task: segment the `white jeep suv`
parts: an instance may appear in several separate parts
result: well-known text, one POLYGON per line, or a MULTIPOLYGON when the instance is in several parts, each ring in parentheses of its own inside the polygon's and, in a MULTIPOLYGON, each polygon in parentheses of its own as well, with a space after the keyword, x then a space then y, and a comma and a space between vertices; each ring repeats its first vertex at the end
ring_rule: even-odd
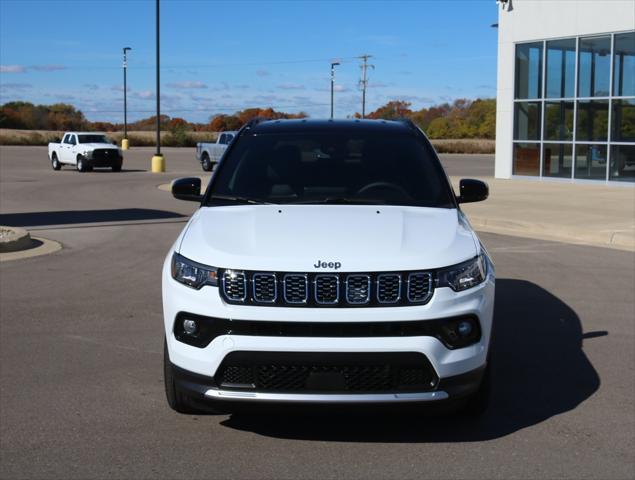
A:
POLYGON ((253 121, 242 129, 228 148, 203 195, 199 178, 178 179, 171 186, 174 197, 201 203, 167 254, 162 273, 165 340, 165 386, 169 405, 178 412, 193 413, 205 405, 226 411, 248 402, 355 403, 441 402, 454 399, 468 410, 479 414, 487 405, 489 382, 488 356, 494 305, 494 266, 458 204, 486 199, 489 187, 479 180, 462 180, 456 196, 432 146, 422 132, 411 122, 289 120, 285 121, 253 121))

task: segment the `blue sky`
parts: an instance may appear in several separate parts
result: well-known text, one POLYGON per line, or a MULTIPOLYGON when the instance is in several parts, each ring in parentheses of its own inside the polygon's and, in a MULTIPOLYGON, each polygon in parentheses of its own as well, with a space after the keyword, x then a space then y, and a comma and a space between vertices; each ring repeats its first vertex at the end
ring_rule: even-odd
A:
MULTIPOLYGON (((230 113, 250 106, 268 107, 291 112, 305 111, 315 118, 329 115, 329 60, 342 60, 336 71, 336 117, 343 117, 361 111, 360 60, 355 57, 365 53, 373 55, 367 100, 367 112, 393 99, 408 100, 415 109, 463 97, 495 97, 497 31, 489 26, 498 20, 495 0, 363 1, 248 1, 161 0, 161 112, 193 121, 206 121, 216 113, 230 113)), ((49 104, 59 102, 75 104, 91 120, 122 121, 122 48, 129 45, 128 94, 129 120, 150 116, 155 109, 155 29, 154 0, 77 0, 73 1, 0 0, 0 104, 14 99, 49 104)))

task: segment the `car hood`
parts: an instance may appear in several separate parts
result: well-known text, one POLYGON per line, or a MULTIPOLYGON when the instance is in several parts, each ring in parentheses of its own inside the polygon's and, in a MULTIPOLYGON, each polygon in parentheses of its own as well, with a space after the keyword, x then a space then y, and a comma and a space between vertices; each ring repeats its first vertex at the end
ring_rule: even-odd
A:
POLYGON ((81 148, 93 150, 91 149, 110 149, 117 150, 118 148, 117 146, 112 144, 106 143, 83 143, 78 145, 81 148))
MULTIPOLYGON (((477 253, 477 240, 469 224, 460 211, 452 209, 387 206, 299 205, 257 205, 253 206, 205 207, 197 211, 190 221, 178 249, 180 254, 194 261, 217 267, 251 270, 288 271, 315 271, 318 261, 342 264, 338 271, 358 272, 424 269, 448 266, 474 257, 477 253)), ((319 269, 319 271, 334 271, 333 266, 319 269)))

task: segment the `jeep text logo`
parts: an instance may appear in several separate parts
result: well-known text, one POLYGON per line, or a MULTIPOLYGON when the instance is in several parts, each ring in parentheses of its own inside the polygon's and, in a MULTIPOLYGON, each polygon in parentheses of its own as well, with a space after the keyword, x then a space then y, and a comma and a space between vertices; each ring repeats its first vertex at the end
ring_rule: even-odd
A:
POLYGON ((314 268, 329 268, 337 270, 337 269, 341 268, 341 263, 339 262, 326 262, 318 260, 314 265, 314 268))

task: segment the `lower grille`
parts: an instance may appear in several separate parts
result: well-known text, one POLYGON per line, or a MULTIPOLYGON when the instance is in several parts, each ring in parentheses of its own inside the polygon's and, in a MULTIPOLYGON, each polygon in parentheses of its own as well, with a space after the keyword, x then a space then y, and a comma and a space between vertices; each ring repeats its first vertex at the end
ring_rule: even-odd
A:
POLYGON ((433 390, 439 381, 430 363, 424 355, 412 352, 384 353, 310 353, 288 352, 232 352, 223 361, 216 376, 217 384, 224 388, 268 392, 395 392, 414 391, 418 392, 433 390))

